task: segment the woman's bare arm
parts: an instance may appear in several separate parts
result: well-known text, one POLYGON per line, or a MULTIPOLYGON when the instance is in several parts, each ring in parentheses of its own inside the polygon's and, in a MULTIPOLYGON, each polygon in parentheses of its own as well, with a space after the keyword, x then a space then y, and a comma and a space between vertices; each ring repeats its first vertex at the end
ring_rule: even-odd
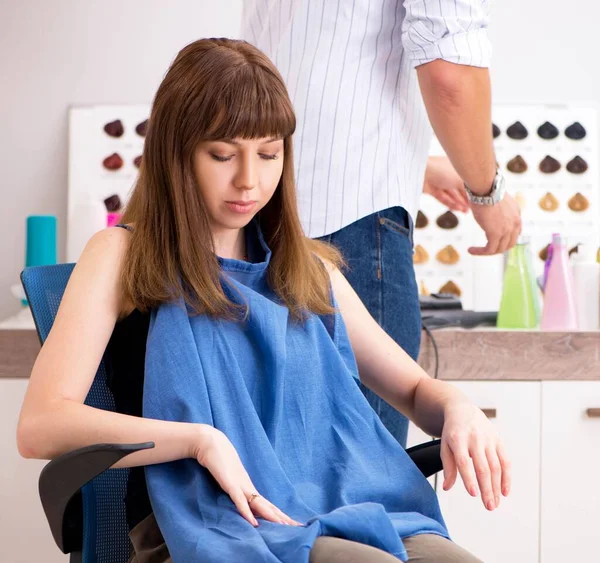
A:
POLYGON ((339 269, 328 266, 335 296, 343 319, 346 325, 353 350, 355 354, 362 383, 401 412, 427 433, 433 436, 441 436, 444 421, 444 409, 450 403, 459 400, 469 401, 461 392, 447 383, 430 377, 377 323, 370 314, 354 290, 339 269))
POLYGON ((113 228, 98 232, 88 243, 71 276, 52 329, 35 362, 19 419, 17 434, 18 447, 22 456, 30 458, 51 459, 65 452, 96 443, 135 443, 155 441, 155 448, 134 453, 122 459, 116 466, 130 466, 151 464, 197 456, 195 450, 207 428, 203 425, 153 420, 100 410, 83 404, 87 395, 119 314, 128 308, 124 305, 120 285, 120 272, 130 235, 125 229, 113 228))

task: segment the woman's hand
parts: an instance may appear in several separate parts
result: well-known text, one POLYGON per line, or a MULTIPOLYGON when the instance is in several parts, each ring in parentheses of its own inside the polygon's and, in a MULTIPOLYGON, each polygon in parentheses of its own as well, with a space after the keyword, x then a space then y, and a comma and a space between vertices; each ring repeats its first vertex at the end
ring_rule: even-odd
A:
POLYGON ((469 202, 462 179, 455 170, 447 157, 443 156, 429 156, 424 179, 423 193, 431 195, 450 209, 454 211, 468 212, 469 208, 469 202))
POLYGON ((504 447, 495 428, 480 409, 466 401, 460 400, 450 404, 445 410, 444 423, 441 439, 441 455, 444 471, 443 489, 448 490, 454 485, 458 471, 469 494, 476 496, 481 490, 482 501, 488 510, 493 510, 499 505, 500 495, 507 496, 511 487, 510 463, 506 455, 504 447))
POLYGON ((234 447, 224 433, 210 426, 202 425, 201 437, 194 446, 192 456, 211 473, 225 492, 229 495, 243 517, 253 525, 258 527, 258 522, 254 515, 261 517, 266 520, 287 525, 303 525, 289 517, 257 492, 234 447))

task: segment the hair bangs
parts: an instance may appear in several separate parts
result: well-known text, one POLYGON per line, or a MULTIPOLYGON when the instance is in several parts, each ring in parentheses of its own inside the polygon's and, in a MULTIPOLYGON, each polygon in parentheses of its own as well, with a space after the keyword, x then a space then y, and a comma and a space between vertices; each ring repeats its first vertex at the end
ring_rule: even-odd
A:
POLYGON ((296 123, 293 108, 281 79, 263 69, 247 64, 237 67, 221 92, 227 93, 223 95, 215 94, 214 101, 211 105, 215 112, 206 121, 211 124, 206 133, 206 140, 216 140, 240 138, 245 139, 274 138, 287 138, 294 134, 296 123))

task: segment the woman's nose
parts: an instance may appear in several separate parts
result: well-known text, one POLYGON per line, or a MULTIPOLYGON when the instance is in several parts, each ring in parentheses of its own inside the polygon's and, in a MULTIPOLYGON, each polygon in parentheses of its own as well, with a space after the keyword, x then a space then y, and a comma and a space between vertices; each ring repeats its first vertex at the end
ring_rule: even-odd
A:
POLYGON ((258 180, 258 169, 257 164, 252 157, 246 157, 240 160, 240 165, 235 178, 235 186, 240 189, 250 190, 256 187, 258 180))

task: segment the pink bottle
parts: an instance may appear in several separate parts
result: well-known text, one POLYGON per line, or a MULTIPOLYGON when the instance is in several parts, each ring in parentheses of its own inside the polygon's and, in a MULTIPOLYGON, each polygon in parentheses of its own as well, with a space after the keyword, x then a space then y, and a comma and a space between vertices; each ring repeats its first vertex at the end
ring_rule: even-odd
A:
POLYGON ((548 275, 544 291, 544 304, 540 328, 547 331, 559 331, 578 330, 578 323, 575 300, 573 275, 571 266, 569 262, 568 249, 560 235, 554 233, 552 259, 548 271, 548 275))

